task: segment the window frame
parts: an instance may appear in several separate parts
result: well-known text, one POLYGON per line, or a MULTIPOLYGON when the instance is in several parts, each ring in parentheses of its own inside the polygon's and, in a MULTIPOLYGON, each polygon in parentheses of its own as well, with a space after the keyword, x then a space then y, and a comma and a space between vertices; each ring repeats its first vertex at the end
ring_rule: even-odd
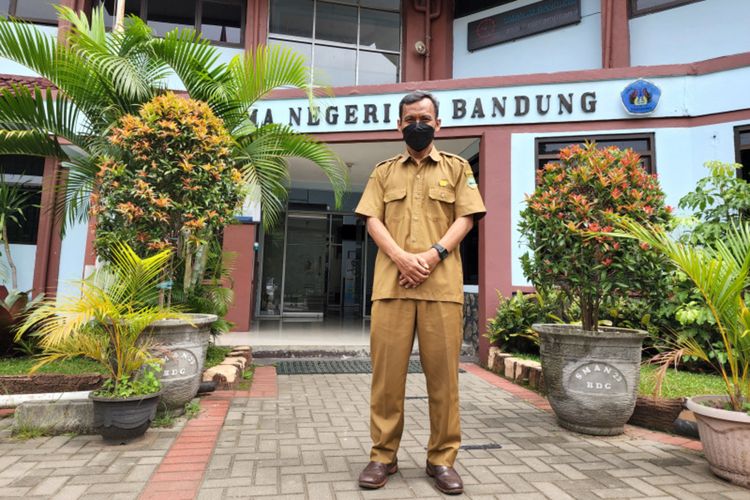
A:
MULTIPOLYGON (((16 13, 18 2, 21 0, 9 0, 8 12, 7 16, 19 19, 35 24, 58 27, 59 25, 59 19, 56 15, 54 21, 37 18, 23 17, 16 17, 16 13)), ((49 3, 53 3, 57 5, 61 4, 61 0, 53 0, 49 3)))
POLYGON ((638 0, 628 0, 628 17, 631 19, 667 10, 698 2, 704 0, 667 0, 667 2, 661 5, 652 7, 639 9, 637 5, 638 0))
POLYGON ((271 32, 271 11, 273 0, 269 0, 269 14, 267 18, 267 32, 266 43, 268 44, 272 41, 300 43, 309 45, 311 49, 309 65, 312 70, 310 74, 310 83, 315 86, 314 76, 315 66, 315 50, 316 45, 335 48, 351 49, 355 51, 355 65, 354 69, 355 79, 352 85, 356 86, 360 85, 360 52, 379 54, 395 55, 399 57, 399 62, 397 68, 396 83, 402 82, 404 60, 403 51, 403 9, 393 10, 361 6, 359 0, 355 6, 346 2, 334 0, 320 0, 326 3, 357 8, 357 42, 353 44, 326 40, 320 41, 316 38, 317 7, 319 0, 313 0, 313 16, 312 37, 310 38, 271 32), (361 45, 361 9, 391 13, 397 13, 400 17, 398 51, 368 48, 361 45))
MULTIPOLYGON (((213 45, 223 47, 238 48, 245 49, 245 34, 247 26, 247 0, 193 0, 195 3, 194 17, 195 21, 192 27, 195 31, 202 34, 202 26, 203 4, 207 1, 231 5, 239 5, 241 11, 240 42, 236 43, 216 41, 208 39, 206 40, 213 45)), ((148 25, 148 5, 150 0, 140 0, 137 15, 141 19, 148 25)), ((108 0, 98 0, 96 3, 92 2, 92 7, 100 5, 108 0)), ((13 2, 18 0, 10 0, 13 2)))
MULTIPOLYGON (((744 125, 739 125, 734 127, 735 162, 741 164, 742 156, 742 151, 750 151, 750 144, 743 146, 741 143, 741 135, 745 133, 750 134, 750 124, 746 124, 744 125)), ((737 177, 747 180, 750 178, 750 172, 743 176, 743 169, 737 169, 736 173, 737 177)))
POLYGON ((0 170, 3 182, 13 185, 20 185, 22 190, 34 192, 39 201, 38 206, 29 206, 24 209, 24 218, 19 226, 9 225, 9 244, 14 245, 37 245, 39 228, 40 223, 42 216, 42 210, 41 206, 43 190, 44 157, 28 157, 29 159, 33 158, 39 161, 35 172, 6 173, 6 168, 5 157, 12 157, 18 155, 0 155, 0 170), (33 223, 32 229, 28 231, 24 230, 25 226, 33 223), (29 237, 18 239, 18 233, 29 237))
POLYGON ((558 153, 553 154, 551 153, 540 154, 540 144, 552 142, 569 142, 570 145, 577 144, 581 144, 587 141, 599 143, 601 141, 626 140, 647 140, 649 149, 644 152, 634 151, 641 157, 649 157, 649 167, 646 171, 650 174, 657 174, 656 158, 655 137, 654 132, 643 132, 645 133, 607 134, 587 135, 536 137, 534 142, 535 166, 535 171, 540 170, 547 163, 556 159, 558 153))

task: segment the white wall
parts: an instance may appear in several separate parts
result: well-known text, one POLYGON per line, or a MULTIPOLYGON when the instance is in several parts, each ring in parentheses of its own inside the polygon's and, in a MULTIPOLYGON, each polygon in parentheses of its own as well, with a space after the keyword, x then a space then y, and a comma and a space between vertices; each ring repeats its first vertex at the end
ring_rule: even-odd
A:
POLYGON ((79 223, 69 227, 63 240, 60 257, 60 270, 58 276, 58 283, 57 294, 58 300, 64 297, 76 297, 80 295, 78 282, 83 278, 85 249, 86 246, 88 223, 79 223))
POLYGON ((631 66, 685 63, 693 62, 733 54, 750 51, 750 31, 747 24, 750 19, 750 2, 746 0, 705 0, 631 19, 630 24, 631 56, 631 66))
POLYGON ((553 72, 601 68, 601 43, 600 0, 581 0, 581 20, 579 24, 567 26, 513 41, 506 42, 472 52, 467 51, 467 33, 468 23, 487 17, 534 3, 539 0, 519 0, 512 3, 483 11, 454 20, 453 29, 454 48, 453 71, 453 78, 460 78, 553 72))
POLYGON ((511 139, 511 227, 512 285, 517 286, 529 285, 523 274, 519 258, 527 251, 517 229, 520 218, 520 211, 525 208, 524 199, 525 194, 533 192, 535 183, 534 138, 541 137, 575 135, 627 134, 653 132, 655 136, 656 167, 661 186, 666 195, 666 203, 676 209, 675 214, 681 213, 677 208, 680 198, 693 189, 699 179, 706 176, 709 171, 703 166, 706 161, 717 160, 728 162, 735 162, 734 137, 734 126, 749 123, 744 121, 688 128, 670 128, 593 131, 579 130, 565 134, 555 133, 514 134, 511 139))
MULTIPOLYGON (((17 244, 10 244, 11 255, 17 270, 18 286, 18 290, 25 291, 31 290, 33 286, 33 278, 35 266, 36 251, 37 245, 17 244)), ((0 249, 1 256, 0 257, 0 284, 5 285, 8 290, 12 290, 10 269, 7 263, 7 258, 4 247, 0 249)))

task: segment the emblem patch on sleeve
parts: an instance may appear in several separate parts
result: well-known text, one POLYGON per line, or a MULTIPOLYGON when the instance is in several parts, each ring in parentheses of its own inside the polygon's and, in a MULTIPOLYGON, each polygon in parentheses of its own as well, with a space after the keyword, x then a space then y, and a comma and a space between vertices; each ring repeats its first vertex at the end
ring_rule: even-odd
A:
POLYGON ((472 189, 476 189, 477 185, 477 183, 474 177, 472 176, 471 176, 467 178, 467 186, 472 189))

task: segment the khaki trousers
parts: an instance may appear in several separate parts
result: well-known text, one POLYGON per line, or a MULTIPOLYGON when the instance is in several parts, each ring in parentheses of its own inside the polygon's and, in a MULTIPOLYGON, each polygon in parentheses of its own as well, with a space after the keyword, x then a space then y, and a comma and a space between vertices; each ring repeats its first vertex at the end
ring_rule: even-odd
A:
POLYGON ((420 358, 425 376, 429 400, 430 438, 428 443, 427 460, 434 465, 453 466, 461 441, 458 388, 458 369, 463 326, 463 307, 459 303, 406 299, 389 299, 373 301, 371 320, 371 354, 373 369, 371 393, 371 436, 373 444, 369 460, 391 464, 395 460, 404 427, 404 409, 405 387, 409 359, 412 349, 416 330, 418 337, 420 358))

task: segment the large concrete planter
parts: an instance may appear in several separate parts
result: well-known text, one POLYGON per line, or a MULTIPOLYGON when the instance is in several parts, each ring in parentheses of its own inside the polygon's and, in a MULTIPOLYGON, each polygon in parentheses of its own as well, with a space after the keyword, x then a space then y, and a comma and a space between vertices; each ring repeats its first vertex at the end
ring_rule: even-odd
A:
POLYGON ((599 332, 588 332, 575 325, 547 324, 537 324, 532 326, 540 335, 540 347, 543 375, 549 401, 561 426, 580 433, 595 435, 616 435, 624 432, 624 425, 632 415, 635 405, 639 380, 642 343, 647 333, 637 330, 602 327, 599 332))
POLYGON ((730 401, 727 396, 699 396, 687 399, 686 406, 695 414, 703 450, 712 472, 718 476, 743 487, 750 488, 750 415, 744 412, 729 411, 707 406, 702 403, 717 402, 722 406, 730 401))
POLYGON ((196 396, 201 380, 210 333, 210 325, 217 320, 217 316, 208 314, 191 314, 189 321, 183 320, 162 320, 151 324, 143 334, 155 343, 155 354, 162 358, 164 363, 160 378, 162 385, 162 392, 161 403, 168 409, 181 409, 196 396))

